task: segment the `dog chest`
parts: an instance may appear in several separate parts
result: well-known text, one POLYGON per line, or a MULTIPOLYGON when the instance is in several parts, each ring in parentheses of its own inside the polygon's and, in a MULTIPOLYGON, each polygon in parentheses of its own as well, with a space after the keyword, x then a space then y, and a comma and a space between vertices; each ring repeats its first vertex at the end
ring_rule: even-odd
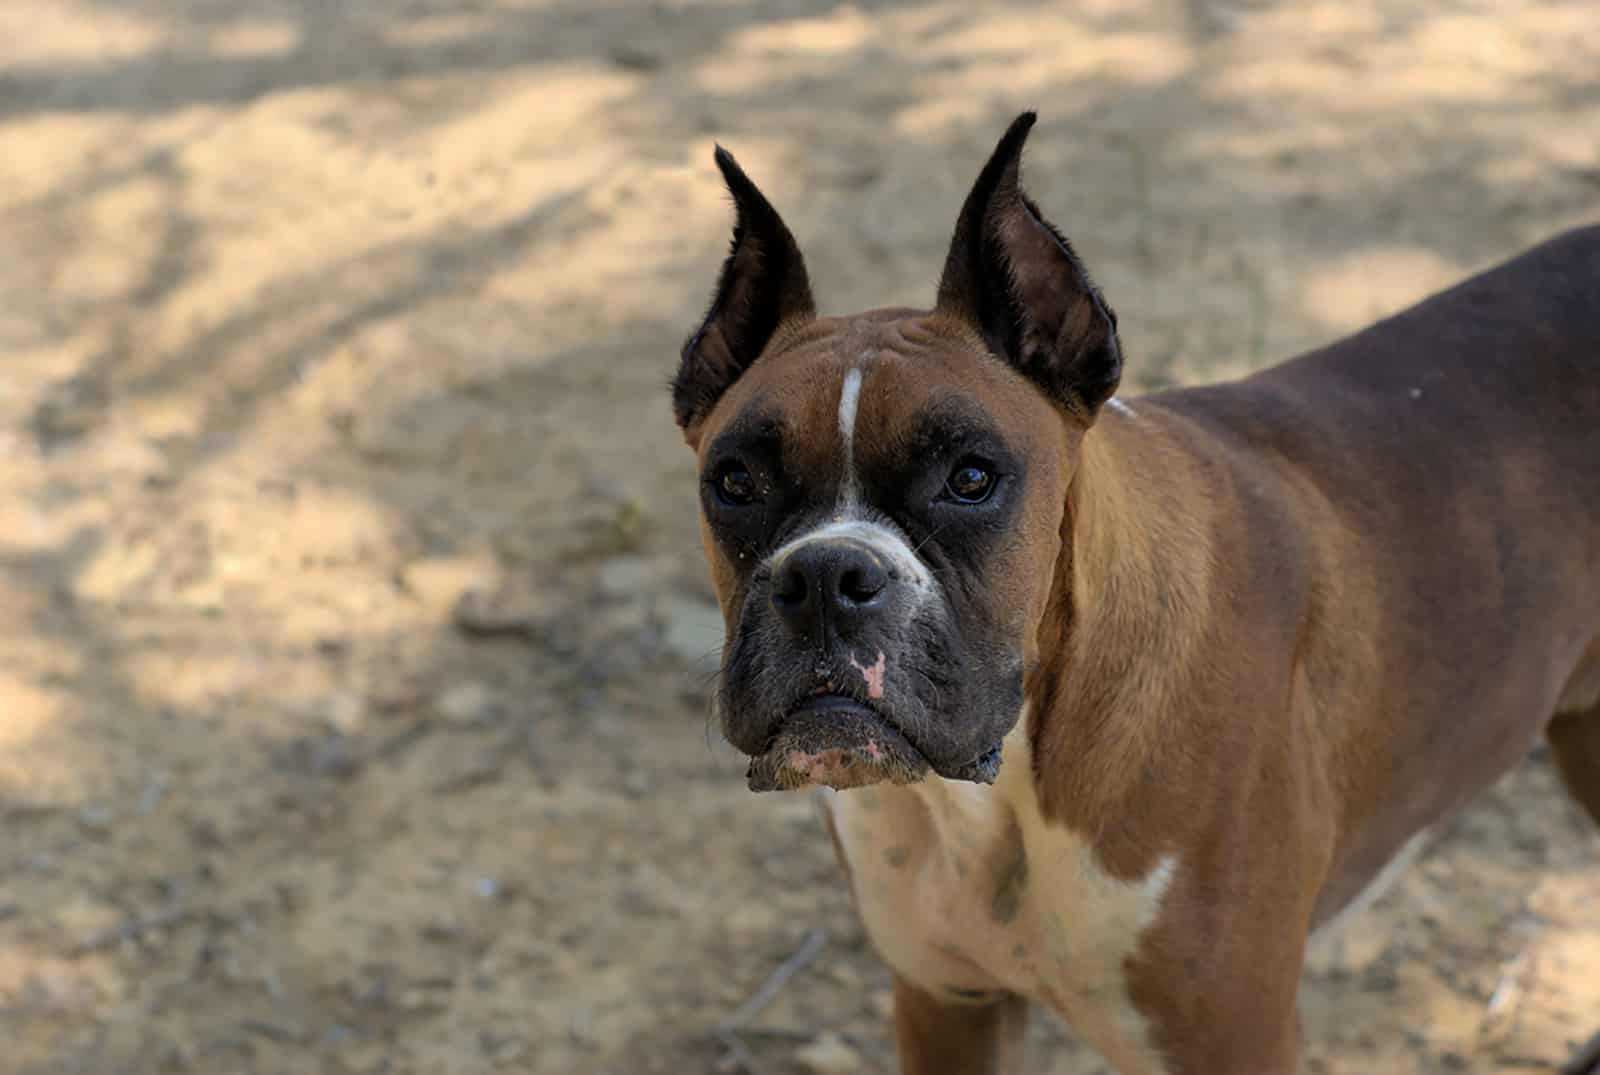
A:
POLYGON ((1176 866, 1165 859, 1144 878, 1126 882, 1110 876, 1098 864, 1088 843, 1064 827, 1043 822, 1034 794, 1025 734, 1008 736, 1000 778, 994 787, 933 779, 905 787, 885 785, 823 796, 849 870, 859 913, 876 948, 900 976, 949 1003, 982 1003, 999 990, 1023 995, 1056 1012, 1109 1059, 1130 1071, 1160 1070, 1143 1018, 1128 999, 1125 963, 1156 916, 1176 866))

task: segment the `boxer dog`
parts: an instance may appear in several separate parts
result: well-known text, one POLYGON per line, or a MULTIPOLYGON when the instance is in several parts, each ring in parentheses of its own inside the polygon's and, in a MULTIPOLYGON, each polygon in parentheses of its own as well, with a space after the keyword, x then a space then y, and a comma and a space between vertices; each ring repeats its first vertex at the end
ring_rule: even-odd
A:
POLYGON ((708 315, 685 344, 672 392, 676 418, 698 460, 704 544, 727 627, 716 703, 727 740, 749 757, 752 789, 825 788, 825 813, 868 934, 893 971, 899 1064, 914 1075, 1011 1071, 1029 1005, 1052 1009, 1124 1074, 1268 1075, 1297 1067, 1296 987, 1307 937, 1362 900, 1423 833, 1506 772, 1543 732, 1570 793, 1600 820, 1600 227, 1569 233, 1345 340, 1237 382, 1120 400, 1117 321, 1074 250, 1018 185, 1020 153, 1035 116, 1024 114, 1002 138, 961 209, 933 308, 826 317, 816 313, 801 252, 778 214, 724 149, 715 156, 736 204, 737 224, 708 315))

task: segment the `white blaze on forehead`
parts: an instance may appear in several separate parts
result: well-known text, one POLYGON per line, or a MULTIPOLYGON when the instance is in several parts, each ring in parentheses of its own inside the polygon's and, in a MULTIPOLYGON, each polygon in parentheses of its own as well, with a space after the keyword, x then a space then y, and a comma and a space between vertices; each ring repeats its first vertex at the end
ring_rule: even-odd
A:
POLYGON ((932 574, 900 531, 891 525, 863 518, 860 485, 855 469, 854 437, 863 372, 859 366, 846 371, 842 381, 838 411, 838 423, 843 449, 843 470, 837 504, 830 520, 792 539, 773 553, 767 562, 774 573, 780 572, 790 556, 807 545, 818 542, 851 541, 864 546, 880 558, 894 576, 909 583, 919 601, 932 592, 934 583, 932 574))
POLYGON ((909 582, 916 591, 924 593, 932 589, 933 578, 927 567, 899 532, 885 524, 859 519, 844 519, 826 523, 798 536, 777 550, 771 557, 770 564, 774 573, 780 572, 788 558, 800 549, 812 543, 838 541, 853 541, 870 549, 900 578, 909 582))
POLYGON ((855 471, 853 443, 862 377, 861 368, 852 368, 845 373, 841 389, 838 413, 838 423, 843 446, 843 470, 840 489, 840 505, 852 507, 859 503, 860 491, 855 471))

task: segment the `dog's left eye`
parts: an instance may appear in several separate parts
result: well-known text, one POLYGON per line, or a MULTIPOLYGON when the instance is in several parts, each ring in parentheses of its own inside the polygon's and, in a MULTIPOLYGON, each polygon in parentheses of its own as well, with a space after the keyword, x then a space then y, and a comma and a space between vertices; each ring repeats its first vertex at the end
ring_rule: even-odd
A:
POLYGON ((987 499, 993 491, 996 479, 994 473, 983 466, 969 460, 958 465, 947 478, 945 489, 948 498, 962 504, 978 504, 987 499))
POLYGON ((726 504, 733 506, 744 506, 754 502, 758 493, 757 485, 754 477, 748 469, 739 463, 731 462, 720 467, 713 482, 718 497, 726 504))

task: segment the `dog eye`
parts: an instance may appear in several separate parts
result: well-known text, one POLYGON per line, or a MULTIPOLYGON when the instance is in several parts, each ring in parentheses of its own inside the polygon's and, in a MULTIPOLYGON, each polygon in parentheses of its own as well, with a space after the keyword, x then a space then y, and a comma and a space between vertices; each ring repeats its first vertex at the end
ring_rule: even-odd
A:
POLYGON ((987 499, 992 492, 996 481, 994 473, 983 466, 969 460, 958 465, 947 478, 945 488, 948 498, 962 504, 978 504, 987 499))
POLYGON ((727 462, 719 468, 713 481, 714 488, 718 497, 723 503, 734 506, 744 506, 756 501, 757 485, 754 477, 746 467, 736 462, 727 462))

